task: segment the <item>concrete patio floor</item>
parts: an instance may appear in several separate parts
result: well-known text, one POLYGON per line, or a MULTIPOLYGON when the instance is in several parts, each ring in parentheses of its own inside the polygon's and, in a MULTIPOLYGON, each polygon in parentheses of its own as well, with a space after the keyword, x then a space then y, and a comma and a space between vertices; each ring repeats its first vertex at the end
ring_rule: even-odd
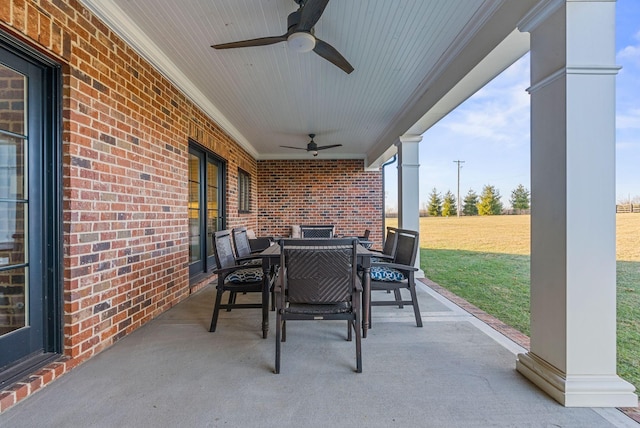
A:
MULTIPOLYGON (((523 349, 423 284, 419 284, 419 298, 424 324, 423 328, 416 328, 412 308, 373 307, 373 328, 363 343, 363 374, 355 374, 355 343, 345 341, 346 326, 345 322, 289 322, 280 375, 273 374, 274 356, 274 312, 269 338, 262 340, 259 309, 237 310, 222 313, 215 333, 207 332, 213 304, 214 287, 208 286, 100 354, 0 415, 0 427, 9 427, 329 427, 635 427, 639 425, 616 409, 564 408, 515 371, 515 355, 523 349)), ((383 291, 373 298, 386 297, 383 291)))

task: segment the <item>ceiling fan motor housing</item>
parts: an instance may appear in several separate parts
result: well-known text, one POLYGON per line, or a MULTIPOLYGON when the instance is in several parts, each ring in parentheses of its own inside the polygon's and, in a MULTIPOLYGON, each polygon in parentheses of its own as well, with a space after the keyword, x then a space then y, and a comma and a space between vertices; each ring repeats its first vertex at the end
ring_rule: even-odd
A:
POLYGON ((316 39, 310 33, 304 32, 295 32, 288 36, 287 41, 289 48, 296 52, 301 53, 305 53, 310 51, 314 48, 316 43, 316 39))

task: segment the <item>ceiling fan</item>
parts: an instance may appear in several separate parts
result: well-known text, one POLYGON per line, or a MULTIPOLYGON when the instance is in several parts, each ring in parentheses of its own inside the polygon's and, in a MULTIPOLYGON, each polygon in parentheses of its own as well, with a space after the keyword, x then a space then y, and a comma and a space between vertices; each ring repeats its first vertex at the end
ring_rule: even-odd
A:
POLYGON ((301 150, 305 150, 312 153, 314 157, 318 155, 318 151, 333 148, 342 146, 342 144, 337 144, 322 146, 318 146, 314 141, 315 134, 308 134, 311 139, 306 148, 297 147, 289 146, 279 146, 281 147, 301 150))
POLYGON ((335 65, 347 73, 350 74, 354 69, 351 65, 337 50, 327 43, 315 37, 313 28, 320 18, 330 0, 294 0, 299 6, 298 10, 291 13, 288 17, 287 32, 280 36, 272 36, 220 44, 212 45, 213 49, 225 49, 245 47, 264 46, 286 41, 290 48, 298 52, 307 52, 312 50, 317 54, 335 65))

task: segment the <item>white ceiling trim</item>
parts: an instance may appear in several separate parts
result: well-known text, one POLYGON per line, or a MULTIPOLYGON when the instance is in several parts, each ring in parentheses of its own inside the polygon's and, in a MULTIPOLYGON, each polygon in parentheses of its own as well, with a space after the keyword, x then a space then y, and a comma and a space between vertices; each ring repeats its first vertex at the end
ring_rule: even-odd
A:
POLYGON ((475 93, 482 88, 498 74, 502 72, 529 51, 529 34, 521 32, 516 29, 502 42, 493 50, 456 85, 442 98, 413 126, 407 132, 411 134, 422 134, 475 93))
POLYGON ((518 24, 518 28, 524 32, 531 32, 534 30, 549 17, 555 13, 560 8, 565 5, 565 0, 541 0, 518 24))
POLYGON ((414 109, 405 109, 405 116, 397 116, 398 122, 395 128, 389 129, 367 153, 373 164, 378 164, 387 159, 391 153, 384 141, 396 138, 397 134, 410 133, 414 134, 423 133, 462 102, 523 55, 529 48, 529 35, 525 33, 519 34, 516 26, 522 22, 522 17, 541 2, 546 3, 553 2, 558 0, 522 0, 522 3, 513 1, 501 1, 499 10, 487 8, 492 13, 483 15, 488 21, 483 21, 479 12, 473 22, 485 24, 481 28, 475 27, 476 32, 469 34, 468 30, 463 30, 469 37, 466 45, 458 44, 462 49, 455 58, 450 57, 451 52, 447 51, 447 68, 450 72, 433 75, 429 90, 416 92, 422 96, 415 101, 414 109), (425 113, 419 118, 411 117, 411 112, 417 112, 420 103, 425 113), (490 42, 501 36, 499 45, 491 47, 490 42), (484 57, 492 56, 492 62, 484 57))
MULTIPOLYGON (((397 113, 393 122, 400 122, 400 119, 416 108, 416 105, 448 68, 451 64, 466 47, 471 40, 475 37, 477 33, 496 12, 503 4, 505 0, 489 3, 484 3, 465 27, 458 35, 449 48, 438 60, 433 69, 433 70, 414 93, 409 101, 405 104, 405 108, 397 113)), ((409 133, 416 133, 409 131, 416 127, 417 122, 406 129, 402 130, 397 136, 386 134, 374 144, 374 149, 368 153, 377 152, 383 152, 374 158, 368 166, 381 165, 397 152, 395 146, 400 136, 409 133)), ((454 105, 450 110, 446 111, 441 117, 443 117, 455 108, 454 105)), ((467 94, 465 98, 471 96, 478 88, 467 94)), ((434 106, 431 107, 422 117, 428 114, 434 106)), ((424 129, 421 133, 427 130, 424 129)))
POLYGON ((450 48, 436 64, 433 71, 430 75, 429 80, 425 81, 422 88, 431 86, 450 65, 453 60, 462 52, 470 41, 475 37, 478 32, 502 5, 504 0, 490 4, 484 3, 463 31, 459 33, 450 48))
POLYGON ((88 9, 99 18, 115 33, 131 46, 140 55, 154 66, 206 114, 241 146, 255 158, 258 158, 258 153, 252 145, 198 89, 170 59, 155 45, 119 7, 112 3, 108 4, 99 0, 80 0, 88 9))

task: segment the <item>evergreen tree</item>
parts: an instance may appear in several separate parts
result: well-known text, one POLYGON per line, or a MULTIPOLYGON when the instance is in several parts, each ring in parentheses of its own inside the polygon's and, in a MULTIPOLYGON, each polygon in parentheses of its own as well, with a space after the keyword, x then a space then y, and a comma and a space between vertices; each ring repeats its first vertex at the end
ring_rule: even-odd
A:
POLYGON ((429 216, 442 216, 442 201, 441 197, 437 192, 436 188, 433 188, 429 198, 428 212, 429 216))
POLYGON ((502 208, 502 204, 500 201, 501 196, 498 190, 494 186, 490 185, 484 185, 482 193, 480 196, 480 200, 477 206, 479 215, 497 215, 501 214, 502 208))
POLYGON ((471 216, 478 215, 478 210, 477 206, 478 202, 478 195, 471 189, 470 189, 464 199, 463 209, 462 213, 466 216, 471 216))
POLYGON ((510 203, 513 209, 521 209, 525 210, 530 208, 530 192, 520 183, 517 188, 512 191, 511 196, 510 203))
POLYGON ((442 211, 442 216, 456 216, 457 214, 456 197, 450 192, 452 191, 447 191, 444 197, 442 211))

